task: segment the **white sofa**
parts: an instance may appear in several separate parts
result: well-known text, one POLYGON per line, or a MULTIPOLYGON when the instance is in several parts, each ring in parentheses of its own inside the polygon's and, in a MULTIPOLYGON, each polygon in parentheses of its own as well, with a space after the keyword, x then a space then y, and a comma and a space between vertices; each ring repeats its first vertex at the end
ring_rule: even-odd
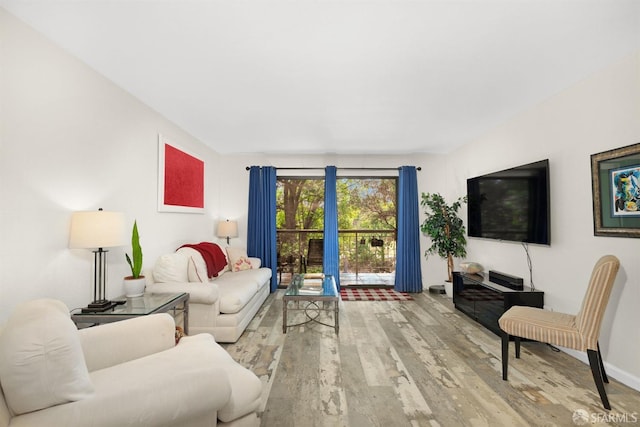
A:
POLYGON ((0 427, 69 426, 117 427, 128 426, 252 426, 260 424, 256 412, 261 400, 262 383, 254 374, 237 363, 207 334, 184 337, 175 345, 175 320, 168 314, 156 314, 84 329, 78 331, 70 318, 67 307, 59 300, 41 299, 18 306, 0 333, 0 427))
POLYGON ((245 248, 228 247, 225 251, 227 265, 221 268, 216 277, 208 278, 207 267, 201 253, 190 247, 181 247, 174 253, 161 256, 157 261, 153 269, 145 272, 147 283, 146 292, 158 293, 185 292, 190 293, 189 308, 189 333, 193 334, 206 332, 212 334, 217 342, 231 343, 237 341, 270 293, 271 269, 262 267, 260 259, 247 257, 245 248))

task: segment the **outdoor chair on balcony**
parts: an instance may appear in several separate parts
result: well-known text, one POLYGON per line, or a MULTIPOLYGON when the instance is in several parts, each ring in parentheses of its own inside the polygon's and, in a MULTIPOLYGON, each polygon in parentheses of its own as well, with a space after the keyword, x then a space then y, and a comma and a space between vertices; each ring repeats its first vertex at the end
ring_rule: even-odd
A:
POLYGON ((294 273, 296 263, 294 255, 289 255, 285 257, 280 256, 282 255, 278 251, 277 256, 277 270, 279 277, 278 284, 282 283, 282 273, 290 273, 292 276, 294 273))
POLYGON ((309 239, 307 254, 305 258, 303 255, 302 265, 306 274, 308 267, 323 267, 323 239, 309 239))

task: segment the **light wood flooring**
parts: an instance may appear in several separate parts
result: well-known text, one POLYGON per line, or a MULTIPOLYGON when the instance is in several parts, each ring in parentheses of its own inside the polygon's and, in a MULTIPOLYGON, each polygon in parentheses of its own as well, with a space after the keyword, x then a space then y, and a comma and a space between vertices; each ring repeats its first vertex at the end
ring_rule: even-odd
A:
POLYGON ((588 425, 640 425, 640 393, 612 379, 606 387, 612 407, 610 412, 603 409, 588 366, 568 355, 543 344, 527 342, 522 344, 521 359, 515 359, 512 343, 508 383, 501 379, 500 341, 498 337, 454 308, 450 299, 443 295, 414 294, 415 302, 340 302, 340 335, 331 328, 314 323, 289 329, 286 335, 282 333, 282 289, 270 296, 238 342, 224 346, 234 359, 257 374, 263 382, 263 398, 259 413, 262 426, 355 426, 565 426, 586 425, 573 422, 574 411, 582 409, 590 416, 588 425))

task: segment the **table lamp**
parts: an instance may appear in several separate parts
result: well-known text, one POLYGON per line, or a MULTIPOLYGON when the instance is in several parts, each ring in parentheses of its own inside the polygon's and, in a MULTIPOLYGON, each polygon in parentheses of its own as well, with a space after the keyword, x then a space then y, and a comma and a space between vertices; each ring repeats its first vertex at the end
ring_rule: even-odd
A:
POLYGON ((226 221, 218 223, 217 234, 218 237, 225 238, 226 236, 227 245, 229 245, 231 237, 238 237, 238 228, 237 221, 231 221, 227 219, 226 221))
POLYGON ((106 298, 107 267, 106 262, 108 252, 106 248, 126 245, 125 223, 124 214, 120 212, 111 212, 100 209, 96 211, 73 212, 71 221, 69 248, 93 249, 94 256, 93 275, 93 295, 94 299, 83 312, 101 312, 113 308, 116 304, 106 298))

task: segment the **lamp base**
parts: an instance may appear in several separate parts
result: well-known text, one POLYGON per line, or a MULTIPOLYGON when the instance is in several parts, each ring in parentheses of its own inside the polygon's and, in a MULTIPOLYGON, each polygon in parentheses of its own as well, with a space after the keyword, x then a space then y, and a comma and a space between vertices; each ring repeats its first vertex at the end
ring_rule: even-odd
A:
POLYGON ((103 312, 111 309, 115 307, 117 303, 112 301, 106 300, 98 300, 88 304, 87 308, 82 308, 82 313, 92 313, 103 312))

